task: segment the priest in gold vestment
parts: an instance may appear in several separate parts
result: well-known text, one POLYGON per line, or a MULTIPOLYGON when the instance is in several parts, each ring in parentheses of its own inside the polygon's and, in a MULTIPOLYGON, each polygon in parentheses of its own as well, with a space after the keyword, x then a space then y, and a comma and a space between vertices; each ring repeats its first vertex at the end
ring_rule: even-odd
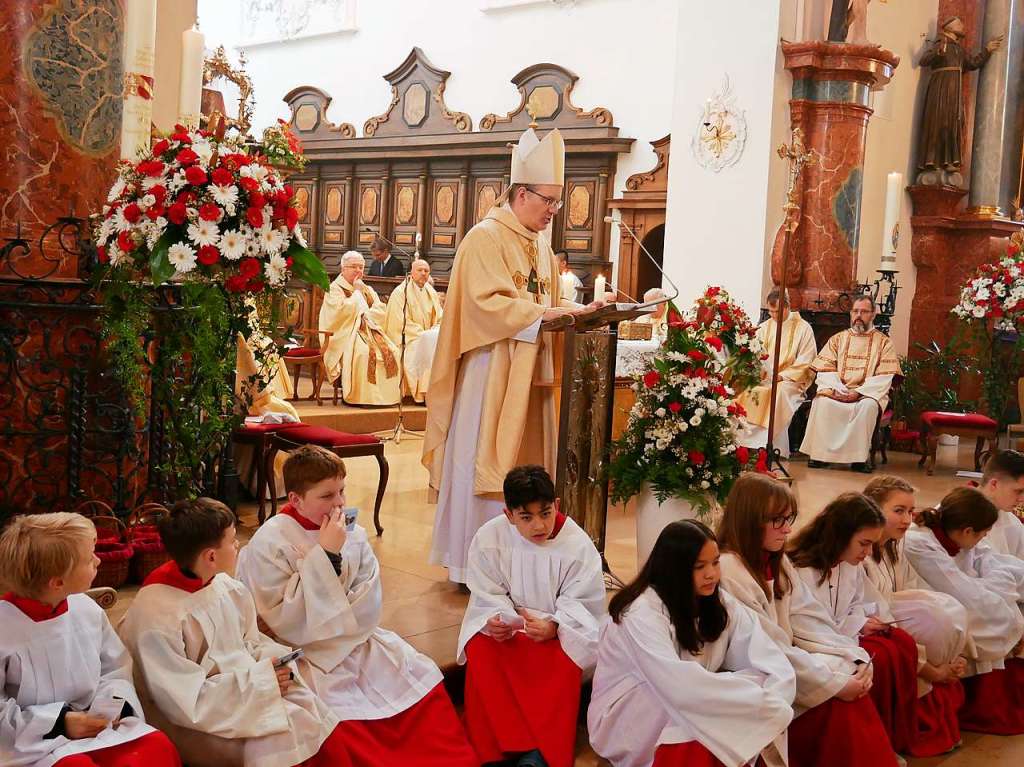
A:
POLYGON ((830 339, 818 354, 811 366, 816 373, 817 389, 801 451, 809 456, 809 468, 823 468, 830 462, 849 463, 854 471, 869 472, 873 469, 868 463, 871 440, 878 416, 888 404, 888 395, 894 376, 901 374, 899 360, 888 337, 873 327, 876 305, 870 296, 861 296, 855 300, 851 309, 851 329, 837 334, 830 339))
POLYGON ((428 411, 422 463, 430 470, 430 487, 439 493, 430 561, 448 567, 450 580, 465 584, 469 544, 480 526, 503 511, 502 488, 507 471, 524 463, 542 464, 554 475, 557 428, 552 389, 536 385, 553 382, 552 340, 540 328, 541 322, 584 308, 562 298, 555 255, 543 232, 560 207, 564 176, 564 146, 560 133, 553 129, 541 142, 530 128, 512 152, 511 185, 487 215, 466 234, 455 257, 426 399, 428 411))
POLYGON ((399 353, 380 325, 385 307, 374 290, 362 281, 366 261, 357 251, 349 251, 343 256, 340 274, 334 279, 320 309, 319 330, 333 332, 323 357, 328 381, 333 382, 340 377, 343 400, 348 404, 385 406, 397 404, 400 394, 399 353))
POLYGON ((429 282, 430 266, 425 260, 417 259, 412 262, 409 276, 393 290, 387 304, 384 323, 385 331, 401 355, 403 332, 405 339, 403 396, 408 393, 418 402, 423 402, 428 387, 430 374, 429 369, 416 376, 409 372, 409 363, 422 333, 440 324, 442 316, 442 309, 437 293, 429 282))
POLYGON ((765 447, 769 420, 776 330, 781 319, 783 329, 780 353, 773 445, 785 459, 790 455, 788 428, 794 414, 802 402, 814 375, 810 367, 817 353, 816 344, 812 328, 798 313, 789 309, 788 302, 778 289, 773 289, 765 299, 771 317, 757 328, 757 337, 769 357, 763 362, 761 384, 742 393, 738 400, 748 414, 737 434, 737 443, 750 448, 765 447))

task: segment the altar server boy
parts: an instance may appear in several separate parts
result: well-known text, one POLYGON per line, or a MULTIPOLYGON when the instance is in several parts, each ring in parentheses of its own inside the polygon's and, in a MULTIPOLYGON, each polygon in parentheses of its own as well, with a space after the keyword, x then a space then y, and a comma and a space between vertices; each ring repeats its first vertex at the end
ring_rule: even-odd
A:
POLYGON ((3 767, 115 767, 180 767, 179 755, 166 736, 144 722, 142 707, 132 682, 131 659, 99 606, 85 594, 95 577, 99 561, 94 554, 96 532, 92 522, 78 514, 52 513, 14 517, 0 538, 0 581, 14 589, 0 597, 0 758, 3 767))
POLYGON ((218 500, 179 501, 158 524, 160 537, 172 559, 149 575, 120 625, 120 633, 136 661, 143 692, 166 721, 189 767, 242 763, 247 767, 347 767, 349 763, 337 727, 338 719, 298 675, 295 663, 282 661, 292 650, 259 632, 254 601, 243 585, 231 577, 238 552, 234 514, 218 500))
POLYGON ((1013 450, 997 451, 986 463, 979 490, 998 508, 998 519, 989 531, 985 543, 996 552, 1024 560, 1024 522, 1014 513, 1024 502, 1024 453, 1013 450))
POLYGON ((602 561, 592 541, 576 523, 561 513, 551 478, 542 466, 528 465, 511 469, 503 483, 505 513, 484 524, 473 538, 468 555, 467 582, 471 595, 460 633, 457 659, 460 664, 468 663, 465 686, 465 717, 467 732, 480 760, 486 763, 513 758, 511 764, 568 767, 572 765, 582 676, 594 671, 601 620, 606 614, 602 561))
POLYGON ((353 521, 348 528, 344 512, 346 466, 336 454, 316 446, 305 446, 291 454, 282 469, 289 503, 259 529, 241 553, 238 574, 251 591, 261 618, 277 638, 301 649, 312 666, 317 692, 342 722, 341 726, 351 764, 359 767, 475 767, 477 762, 443 684, 439 667, 397 635, 380 627, 382 590, 379 565, 363 527, 353 521))

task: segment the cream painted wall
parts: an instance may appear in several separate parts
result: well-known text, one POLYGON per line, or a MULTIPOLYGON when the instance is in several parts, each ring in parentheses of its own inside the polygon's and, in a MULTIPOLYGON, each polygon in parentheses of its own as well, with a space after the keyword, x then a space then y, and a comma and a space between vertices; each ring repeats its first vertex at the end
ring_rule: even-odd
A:
MULTIPOLYGON (((257 99, 253 126, 259 129, 288 114, 281 98, 294 86, 309 84, 324 89, 334 98, 328 114, 335 123, 352 122, 361 134, 364 121, 385 111, 391 92, 382 75, 399 65, 414 45, 420 47, 435 66, 451 71, 445 98, 451 108, 471 114, 475 127, 486 113, 504 114, 519 105, 519 94, 509 80, 520 70, 538 62, 551 62, 568 68, 580 77, 572 98, 576 106, 588 109, 602 105, 611 110, 621 135, 637 139, 632 153, 620 158, 614 193, 620 193, 629 174, 653 168, 656 158, 648 143, 670 132, 678 0, 578 0, 574 3, 522 2, 483 11, 508 0, 445 0, 436 3, 419 0, 354 0, 354 30, 244 47, 257 99)), ((230 48, 244 38, 240 0, 199 0, 200 24, 210 50, 222 43, 230 48)), ((617 247, 615 233, 609 240, 617 247)))
POLYGON ((681 16, 678 26, 675 100, 672 118, 673 150, 670 170, 665 255, 666 269, 681 290, 679 301, 686 307, 710 283, 725 287, 756 320, 762 292, 765 232, 769 221, 766 197, 771 166, 774 161, 772 128, 781 4, 762 0, 733 0, 702 4, 700 14, 681 16), (705 99, 720 88, 725 73, 747 118, 747 139, 744 153, 736 164, 717 173, 700 168, 690 150, 690 139, 696 130, 705 99))
POLYGON ((169 131, 177 121, 180 77, 182 32, 192 27, 196 19, 197 0, 159 0, 157 6, 157 36, 155 57, 153 123, 162 131, 169 131))

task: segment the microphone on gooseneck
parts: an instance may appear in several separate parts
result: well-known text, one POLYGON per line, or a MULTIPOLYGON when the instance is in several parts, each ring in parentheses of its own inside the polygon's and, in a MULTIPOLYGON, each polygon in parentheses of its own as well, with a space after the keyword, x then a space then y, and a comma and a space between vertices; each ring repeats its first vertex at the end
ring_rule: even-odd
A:
POLYGON ((604 222, 617 225, 625 229, 632 239, 674 291, 674 294, 658 300, 639 304, 636 309, 656 307, 661 304, 673 301, 679 296, 680 290, 657 261, 644 245, 640 239, 628 224, 621 219, 609 215, 604 217, 604 222))

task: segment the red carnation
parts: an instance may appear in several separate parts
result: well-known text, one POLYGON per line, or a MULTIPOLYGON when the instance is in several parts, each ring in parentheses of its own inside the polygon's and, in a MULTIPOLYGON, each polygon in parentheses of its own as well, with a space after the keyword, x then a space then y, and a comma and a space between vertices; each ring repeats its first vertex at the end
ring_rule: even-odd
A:
POLYGON ((179 192, 176 198, 176 202, 180 202, 187 205, 195 203, 197 199, 196 193, 191 190, 179 192))
POLYGON ((183 224, 187 215, 186 205, 182 202, 176 202, 167 209, 167 217, 170 222, 177 225, 183 224))
POLYGON ((755 467, 755 471, 762 473, 768 473, 767 456, 767 452, 763 448, 758 450, 758 458, 755 467))
POLYGON ((207 172, 200 167, 193 165, 187 168, 185 172, 185 177, 189 184, 194 185, 200 185, 206 183, 207 179, 207 172))
POLYGON ((161 216, 164 212, 164 208, 162 204, 157 204, 150 207, 146 212, 146 216, 152 221, 154 221, 161 216))
POLYGON ((692 377, 696 377, 702 379, 706 379, 709 374, 705 368, 701 367, 696 369, 692 374, 692 377))
POLYGON ((214 246, 210 245, 200 247, 197 255, 197 259, 201 264, 209 266, 214 264, 219 260, 220 254, 219 250, 214 246))
POLYGON ((705 338, 705 342, 709 345, 716 349, 716 351, 721 351, 723 348, 723 342, 719 337, 715 336, 709 336, 705 338))
POLYGON ((721 397, 727 397, 728 393, 723 385, 719 384, 712 388, 713 393, 721 397))
POLYGON ((234 275, 225 280, 225 289, 230 292, 240 293, 244 291, 248 282, 247 278, 239 274, 238 275, 234 275))
POLYGON ((1014 255, 1020 252, 1020 247, 1017 243, 1011 242, 1008 247, 1007 251, 1008 255, 1014 255))
POLYGON ((97 255, 97 258, 100 263, 107 263, 109 260, 109 256, 107 252, 107 248, 104 246, 98 246, 96 251, 97 255))
POLYGON ((211 173, 213 183, 218 186, 228 186, 234 181, 234 177, 231 171, 223 167, 218 167, 211 173))
POLYGON ((707 355, 702 352, 698 350, 694 349, 686 353, 689 358, 695 362, 699 362, 703 361, 707 359, 707 355))
POLYGON ((162 205, 166 199, 167 191, 164 185, 158 184, 151 187, 148 191, 148 193, 154 196, 158 205, 162 205))
POLYGON ((287 227, 291 229, 297 225, 299 217, 297 209, 288 206, 285 213, 285 219, 287 227))
POLYGON ((239 269, 239 274, 244 277, 247 281, 252 279, 259 275, 261 271, 261 266, 259 261, 254 258, 245 258, 240 262, 239 269))
POLYGON ((117 243, 120 250, 126 253, 130 252, 135 249, 136 244, 129 231, 123 231, 118 234, 117 243))
POLYGON ((156 177, 162 175, 164 168, 164 163, 158 160, 148 160, 139 163, 136 167, 139 173, 146 176, 156 177))
POLYGON ((717 296, 721 292, 721 288, 717 286, 713 286, 708 288, 706 295, 708 297, 713 297, 717 296))
POLYGON ((688 458, 691 463, 697 466, 700 466, 704 464, 706 459, 705 455, 701 452, 696 450, 692 450, 688 452, 688 458))
POLYGON ((262 192, 255 190, 250 193, 249 200, 249 207, 262 208, 266 203, 266 197, 262 192))
POLYGON ((661 380, 661 376, 656 370, 650 370, 643 377, 643 382, 647 388, 654 388, 661 380))
POLYGON ((254 228, 259 228, 263 226, 264 220, 263 213, 261 208, 251 207, 246 210, 246 218, 250 226, 254 228))
POLYGON ((206 203, 201 206, 198 212, 200 218, 206 221, 217 222, 221 216, 221 208, 214 203, 206 203))
POLYGON ((740 446, 736 450, 736 456, 738 460, 741 465, 746 465, 749 461, 750 456, 748 447, 740 446))
POLYGON ((186 147, 178 152, 175 159, 183 166, 195 164, 199 158, 198 154, 193 150, 186 147))
POLYGON ((131 223, 137 223, 142 216, 142 212, 138 204, 133 202, 124 207, 123 213, 124 218, 131 223))
POLYGON ((171 134, 170 139, 186 144, 192 144, 192 138, 190 137, 186 128, 179 124, 175 124, 175 132, 171 134))
POLYGON ((285 184, 283 190, 288 199, 290 199, 295 195, 294 189, 291 185, 285 184))
POLYGON ((152 151, 153 155, 156 156, 162 155, 169 147, 169 141, 166 139, 162 139, 153 146, 152 151))
POLYGON ((676 402, 672 402, 668 404, 668 409, 674 414, 679 413, 682 409, 681 403, 676 402))
POLYGON ((252 193, 258 191, 259 187, 259 183, 254 179, 250 177, 241 177, 238 182, 240 187, 247 192, 252 193))
POLYGON ((246 288, 247 291, 255 293, 261 292, 265 287, 265 283, 261 280, 256 279, 251 281, 247 283, 246 288))

